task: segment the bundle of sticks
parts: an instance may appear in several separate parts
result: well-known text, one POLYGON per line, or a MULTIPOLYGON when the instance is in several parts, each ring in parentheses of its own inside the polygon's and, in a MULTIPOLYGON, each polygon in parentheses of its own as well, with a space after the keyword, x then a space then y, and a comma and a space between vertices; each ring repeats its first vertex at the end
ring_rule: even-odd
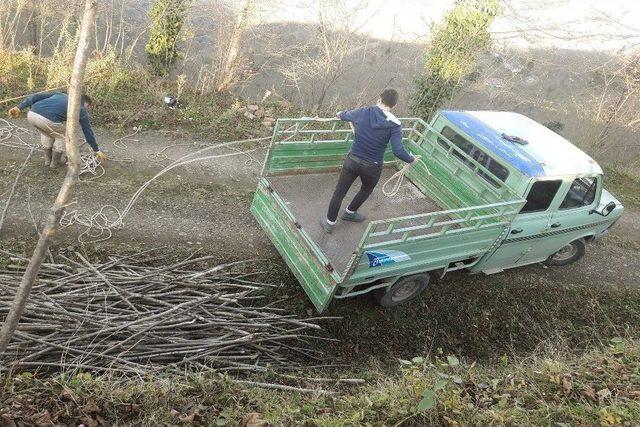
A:
MULTIPOLYGON (((326 338, 314 335, 320 328, 317 322, 327 318, 300 318, 291 314, 277 302, 265 303, 264 290, 275 285, 258 282, 255 273, 247 273, 250 261, 216 265, 212 256, 196 257, 192 256, 180 262, 168 264, 163 258, 154 256, 152 250, 129 256, 110 256, 106 262, 94 263, 79 253, 60 254, 55 261, 43 264, 22 319, 10 345, 0 361, 0 370, 27 368, 75 369, 145 374, 157 371, 183 370, 186 365, 205 366, 226 371, 260 371, 272 367, 289 367, 302 360, 320 359, 319 351, 313 349, 313 340, 326 338)), ((6 316, 28 259, 0 249, 0 320, 6 316)))

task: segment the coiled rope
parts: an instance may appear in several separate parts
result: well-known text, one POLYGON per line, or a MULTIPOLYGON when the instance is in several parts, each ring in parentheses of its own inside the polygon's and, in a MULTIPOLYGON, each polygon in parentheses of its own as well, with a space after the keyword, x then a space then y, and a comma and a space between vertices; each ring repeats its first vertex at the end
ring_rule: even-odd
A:
MULTIPOLYGON (((403 183, 406 173, 416 164, 412 163, 406 163, 400 170, 395 173, 386 181, 384 183, 382 187, 383 194, 388 197, 394 197, 399 191, 403 183), (389 190, 387 188, 390 184, 393 187, 389 190)), ((430 171, 425 164, 425 168, 428 174, 431 175, 430 171)), ((421 156, 413 156, 420 162, 421 156)))
MULTIPOLYGON (((18 126, 4 119, 0 119, 0 146, 5 146, 13 148, 28 149, 34 151, 43 151, 40 145, 28 142, 22 137, 29 134, 29 130, 25 128, 18 126)), ((100 161, 94 154, 81 154, 81 160, 80 181, 90 181, 99 178, 105 174, 105 170, 100 161)), ((119 147, 118 143, 122 144, 122 141, 136 135, 140 130, 140 128, 134 128, 135 132, 129 135, 124 136, 114 141, 114 145, 119 147)), ((113 161, 126 162, 132 162, 134 159, 124 158, 112 158, 113 161)), ((81 146, 87 143, 83 142, 81 146)))

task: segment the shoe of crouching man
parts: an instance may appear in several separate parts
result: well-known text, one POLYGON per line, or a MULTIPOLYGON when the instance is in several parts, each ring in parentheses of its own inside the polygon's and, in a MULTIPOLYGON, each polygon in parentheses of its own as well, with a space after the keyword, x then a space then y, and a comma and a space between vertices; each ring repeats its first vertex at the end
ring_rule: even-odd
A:
POLYGON ((331 234, 334 228, 335 224, 330 224, 325 217, 320 219, 320 224, 322 228, 327 234, 331 234))
POLYGON ((349 212, 347 211, 342 215, 342 219, 348 221, 359 223, 364 221, 365 220, 365 216, 357 212, 349 212))
POLYGON ((65 153, 53 150, 52 155, 50 166, 50 167, 54 169, 65 165, 67 160, 63 157, 65 153))
POLYGON ((49 166, 51 165, 52 157, 52 152, 53 152, 52 148, 45 148, 44 150, 45 162, 45 166, 49 166))

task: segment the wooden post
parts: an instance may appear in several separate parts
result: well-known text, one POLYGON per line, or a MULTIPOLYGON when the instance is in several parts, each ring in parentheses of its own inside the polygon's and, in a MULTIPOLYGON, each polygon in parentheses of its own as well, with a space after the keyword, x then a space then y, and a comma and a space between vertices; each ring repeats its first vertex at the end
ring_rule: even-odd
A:
POLYGON ((95 18, 97 0, 86 0, 82 26, 69 87, 65 145, 69 163, 66 175, 51 211, 48 216, 43 230, 16 293, 13 303, 0 331, 0 356, 4 353, 17 326, 20 319, 44 258, 51 242, 58 229, 60 219, 67 205, 79 176, 80 166, 80 155, 77 135, 79 124, 79 113, 82 88, 89 49, 89 34, 95 18))

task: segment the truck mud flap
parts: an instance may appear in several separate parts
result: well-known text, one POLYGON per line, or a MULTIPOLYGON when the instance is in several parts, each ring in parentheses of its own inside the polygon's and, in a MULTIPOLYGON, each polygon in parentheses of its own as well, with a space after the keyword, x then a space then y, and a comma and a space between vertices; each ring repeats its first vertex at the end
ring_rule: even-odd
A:
POLYGON ((292 214, 282 200, 271 188, 267 180, 263 178, 259 183, 251 208, 252 213, 298 280, 318 311, 322 312, 328 305, 336 291, 340 277, 329 265, 319 248, 297 227, 292 214))

